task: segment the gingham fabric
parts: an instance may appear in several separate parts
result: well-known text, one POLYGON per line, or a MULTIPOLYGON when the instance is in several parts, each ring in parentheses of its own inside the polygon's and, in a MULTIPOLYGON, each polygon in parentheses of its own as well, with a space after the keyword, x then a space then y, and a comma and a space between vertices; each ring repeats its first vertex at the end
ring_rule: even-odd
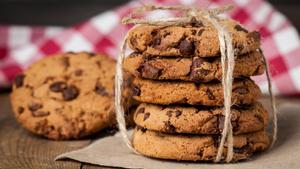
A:
MULTIPOLYGON (((125 5, 113 10, 108 11, 100 14, 83 23, 67 29, 53 28, 49 27, 43 28, 21 27, 23 28, 7 27, 0 27, 0 86, 10 85, 15 75, 23 70, 36 60, 51 54, 69 51, 86 51, 102 53, 110 56, 116 58, 119 51, 119 46, 130 26, 120 24, 121 18, 129 14, 132 8, 142 5, 137 1, 131 1, 125 5), (48 34, 44 32, 53 32, 48 34)), ((261 0, 213 0, 209 1, 199 0, 146 0, 145 3, 165 5, 180 5, 178 4, 197 6, 204 8, 230 4, 234 5, 235 9, 227 15, 243 23, 247 28, 260 31, 262 38, 262 48, 267 58, 270 65, 273 78, 273 86, 276 94, 287 95, 300 95, 300 43, 297 31, 284 16, 273 8, 268 2, 261 0)), ((263 92, 267 92, 267 84, 265 76, 260 76, 254 78, 261 88, 263 92)), ((147 17, 155 18, 165 16, 173 15, 167 11, 163 12, 154 12, 147 14, 147 17)))

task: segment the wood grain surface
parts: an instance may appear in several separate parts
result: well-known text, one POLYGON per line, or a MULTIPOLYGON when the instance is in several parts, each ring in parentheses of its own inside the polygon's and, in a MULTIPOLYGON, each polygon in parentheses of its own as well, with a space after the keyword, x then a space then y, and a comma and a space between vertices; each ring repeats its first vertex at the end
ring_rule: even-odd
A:
MULTIPOLYGON (((0 96, 0 169, 108 169, 108 167, 102 167, 68 160, 60 161, 54 161, 54 158, 58 155, 62 153, 81 148, 90 144, 93 140, 99 138, 96 136, 89 139, 75 141, 53 141, 38 137, 28 132, 19 125, 14 118, 11 110, 8 93, 2 93, 0 96)), ((300 97, 290 97, 286 98, 279 98, 277 103, 280 104, 286 102, 292 102, 300 104, 300 97)), ((268 101, 267 98, 264 98, 261 100, 266 106, 268 101)))

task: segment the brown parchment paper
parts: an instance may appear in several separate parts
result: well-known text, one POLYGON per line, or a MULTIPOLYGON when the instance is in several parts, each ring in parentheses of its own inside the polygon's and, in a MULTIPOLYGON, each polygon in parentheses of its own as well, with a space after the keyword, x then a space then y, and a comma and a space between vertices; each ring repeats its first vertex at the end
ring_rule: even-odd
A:
POLYGON ((123 142, 119 134, 102 138, 94 142, 87 147, 74 151, 62 154, 55 158, 56 160, 71 159, 82 162, 105 166, 129 168, 161 169, 179 169, 183 168, 188 169, 258 169, 300 169, 300 105, 293 103, 284 103, 279 105, 279 112, 278 116, 279 122, 279 131, 278 140, 275 146, 272 150, 259 154, 258 154, 249 160, 237 163, 231 164, 196 163, 190 162, 181 162, 162 160, 153 159, 134 154, 126 146, 123 142))

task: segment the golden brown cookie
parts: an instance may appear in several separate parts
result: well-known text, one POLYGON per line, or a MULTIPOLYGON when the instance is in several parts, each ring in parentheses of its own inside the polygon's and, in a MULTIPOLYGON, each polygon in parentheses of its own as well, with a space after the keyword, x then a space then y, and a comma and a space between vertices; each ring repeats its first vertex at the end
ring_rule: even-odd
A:
MULTIPOLYGON (((222 132, 224 124, 223 107, 180 106, 173 105, 165 106, 152 104, 142 103, 137 109, 134 115, 134 120, 137 125, 147 129, 167 133, 177 133, 200 134, 219 134, 222 132)), ((252 105, 234 106, 232 107, 231 116, 231 121, 233 128, 233 132, 235 135, 263 130, 268 124, 269 117, 268 113, 260 103, 257 102, 252 105)))
MULTIPOLYGON (((221 80, 222 76, 222 68, 221 61, 220 57, 210 58, 203 58, 199 57, 189 58, 171 58, 149 57, 145 55, 136 53, 132 53, 129 57, 124 60, 124 69, 134 76, 142 78, 158 80, 178 80, 200 82, 208 82, 214 80, 221 80)), ((262 58, 262 54, 259 50, 253 52, 242 55, 236 58, 235 62, 235 66, 233 74, 233 78, 244 77, 248 77, 263 74, 265 69, 262 58)))
MULTIPOLYGON (((158 26, 140 25, 136 27, 129 32, 128 42, 131 49, 138 52, 142 52, 145 54, 163 56, 170 56, 191 57, 195 56, 204 57, 212 57, 216 56, 220 54, 220 49, 217 30, 209 23, 201 24, 203 23, 195 25, 182 27, 183 26, 158 26)), ((250 32, 244 28, 239 24, 235 21, 231 20, 222 20, 220 23, 231 33, 232 37, 233 45, 236 55, 247 53, 255 50, 260 48, 260 35, 257 31, 250 32)))
MULTIPOLYGON (((221 83, 206 83, 196 84, 191 82, 171 81, 158 81, 135 78, 133 81, 134 86, 133 89, 133 98, 140 102, 159 104, 165 105, 174 104, 187 104, 194 105, 217 106, 222 106, 224 103, 223 92, 223 88, 221 83)), ((261 97, 261 92, 259 88, 251 79, 247 78, 237 79, 233 82, 232 99, 232 103, 237 105, 244 104, 250 104, 254 102, 261 97)))
MULTIPOLYGON (((136 127, 133 136, 133 145, 136 151, 146 156, 156 158, 165 159, 169 159, 183 161, 212 161, 215 159, 219 143, 220 137, 219 135, 179 135, 167 134, 153 131, 138 127, 136 127)), ((257 132, 234 136, 233 153, 234 151, 233 161, 236 161, 249 158, 253 155, 253 153, 262 151, 268 148, 270 141, 268 135, 265 131, 259 131, 257 132)), ((225 143, 223 154, 223 160, 227 149, 225 143)))
POLYGON ((22 74, 16 77, 11 96, 11 103, 17 119, 25 128, 36 134, 53 139, 67 139, 80 138, 96 132, 113 124, 115 120, 113 97, 114 93, 113 86, 115 69, 115 61, 106 56, 83 52, 81 53, 71 53, 60 54, 40 60, 32 65, 22 74))

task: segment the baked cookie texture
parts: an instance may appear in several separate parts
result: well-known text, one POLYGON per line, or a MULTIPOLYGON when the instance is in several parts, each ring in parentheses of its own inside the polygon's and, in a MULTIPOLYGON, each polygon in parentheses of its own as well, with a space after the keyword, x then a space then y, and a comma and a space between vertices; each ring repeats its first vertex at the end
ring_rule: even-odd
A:
MULTIPOLYGON (((138 25, 130 30, 127 41, 129 46, 133 51, 123 62, 125 72, 134 75, 132 91, 133 98, 140 103, 133 116, 136 126, 133 136, 133 147, 141 154, 149 157, 174 160, 199 161, 213 161, 216 157, 225 120, 224 113, 224 102, 222 80, 222 68, 219 39, 217 30, 208 22, 192 22, 184 26, 170 26, 138 25)), ((269 117, 268 113, 262 105, 257 101, 262 94, 259 88, 249 77, 263 74, 265 70, 264 56, 260 46, 260 34, 256 31, 249 31, 234 20, 227 19, 219 21, 231 34, 235 57, 235 62, 233 74, 231 120, 234 138, 233 149, 233 161, 236 161, 249 158, 254 153, 262 151, 268 148, 270 142, 269 137, 265 129, 268 125, 269 117)), ((225 143, 222 160, 225 161, 227 150, 227 143, 225 143)))
MULTIPOLYGON (((199 23, 196 25, 188 25, 184 27, 180 26, 157 26, 141 25, 136 27, 129 32, 128 41, 129 47, 133 50, 137 52, 141 52, 145 54, 163 56, 190 57, 194 56, 205 57, 212 57, 216 56, 220 54, 220 49, 217 30, 209 23, 199 23)), ((257 31, 250 32, 241 26, 240 24, 233 20, 226 19, 220 22, 232 35, 233 46, 236 54, 238 55, 254 51, 260 47, 260 35, 257 31)))
MULTIPOLYGON (((155 131, 167 133, 175 133, 198 134, 221 134, 223 129, 224 125, 223 107, 214 107, 188 106, 184 106, 172 105, 166 106, 151 104, 141 103, 137 109, 134 115, 134 120, 137 125, 143 128, 155 131)), ((234 135, 241 134, 263 130, 267 126, 269 118, 268 112, 264 108, 259 102, 257 102, 251 105, 237 106, 233 106, 232 110, 232 114, 231 123, 233 127, 233 131, 234 135)))
MULTIPOLYGON (((175 135, 152 131, 140 127, 136 127, 133 136, 133 145, 136 150, 140 153, 146 156, 155 158, 166 159, 190 161, 212 161, 216 158, 217 150, 220 140, 220 135, 185 135, 179 134, 175 135)), ((243 160, 248 158, 254 153, 262 151, 267 149, 269 145, 270 141, 267 133, 264 130, 247 134, 234 136, 233 151, 233 161, 243 160)), ((224 160, 227 150, 226 144, 225 144, 223 156, 223 160, 224 160)))
MULTIPOLYGON (((196 57, 186 58, 171 58, 153 57, 138 53, 133 53, 124 60, 124 69, 131 74, 137 77, 142 78, 157 80, 177 80, 199 82, 207 82, 216 80, 221 81, 222 75, 221 57, 207 58, 196 57)), ((235 66, 233 74, 234 78, 255 76, 263 74, 265 69, 261 51, 256 49, 255 51, 238 56, 235 61, 235 66)))
MULTIPOLYGON (((208 106, 222 106, 224 103, 222 84, 220 83, 202 83, 198 84, 190 82, 176 81, 171 82, 169 81, 158 81, 150 80, 135 78, 133 81, 134 88, 133 89, 133 98, 140 102, 148 103, 161 104, 161 105, 178 104, 203 105, 208 106)), ((238 104, 251 104, 261 97, 261 92, 259 88, 251 79, 247 78, 237 79, 233 82, 232 101, 233 105, 238 104)))
POLYGON ((13 91, 11 95, 11 101, 13 110, 18 121, 27 129, 36 134, 52 139, 75 139, 84 137, 94 133, 115 123, 115 119, 113 99, 114 92, 113 87, 115 69, 114 71, 115 61, 106 56, 83 52, 79 53, 71 53, 60 54, 40 60, 32 65, 22 74, 17 76, 13 85, 13 91))

